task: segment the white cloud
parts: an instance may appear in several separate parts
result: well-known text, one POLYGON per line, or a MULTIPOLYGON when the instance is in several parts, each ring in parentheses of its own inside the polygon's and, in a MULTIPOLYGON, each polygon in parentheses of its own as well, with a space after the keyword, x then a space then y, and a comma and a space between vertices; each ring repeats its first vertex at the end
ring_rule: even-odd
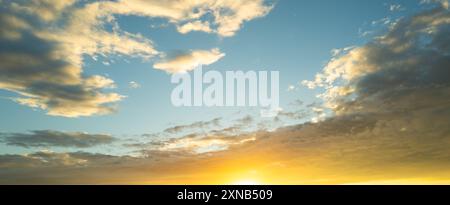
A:
POLYGON ((212 30, 210 27, 209 22, 193 21, 195 22, 189 22, 181 26, 178 26, 177 29, 179 32, 184 34, 188 33, 192 31, 202 31, 208 33, 212 32, 212 30))
POLYGON ((200 65, 209 65, 216 62, 220 59, 226 55, 218 50, 220 49, 215 48, 210 50, 193 50, 182 54, 176 55, 160 62, 154 63, 154 68, 158 69, 163 70, 170 73, 175 73, 186 72, 194 69, 200 65))
POLYGON ((203 153, 220 151, 229 149, 232 145, 240 145, 257 140, 253 135, 243 136, 235 136, 237 137, 230 136, 205 136, 189 135, 184 137, 173 139, 167 141, 162 143, 158 150, 165 151, 183 151, 195 153, 199 154, 203 153))
POLYGON ((403 5, 397 4, 393 4, 389 5, 389 10, 393 12, 396 11, 400 11, 404 9, 402 6, 403 5))
POLYGON ((98 7, 107 15, 119 14, 124 15, 134 15, 150 17, 160 17, 168 19, 172 23, 178 26, 180 32, 184 33, 195 30, 198 31, 213 32, 225 37, 233 36, 241 27, 244 22, 252 20, 256 18, 265 16, 272 9, 273 5, 267 5, 264 0, 251 0, 241 1, 219 0, 176 1, 176 0, 161 1, 157 0, 121 0, 117 1, 107 1, 99 3, 98 7), (199 21, 209 15, 214 16, 211 20, 204 22, 199 21), (210 25, 215 27, 211 29, 210 25))
POLYGON ((95 75, 85 79, 85 82, 84 82, 87 87, 96 88, 116 88, 116 86, 113 80, 110 79, 102 76, 96 75, 95 75))
POLYGON ((293 85, 289 85, 287 89, 287 91, 293 91, 297 88, 293 85))

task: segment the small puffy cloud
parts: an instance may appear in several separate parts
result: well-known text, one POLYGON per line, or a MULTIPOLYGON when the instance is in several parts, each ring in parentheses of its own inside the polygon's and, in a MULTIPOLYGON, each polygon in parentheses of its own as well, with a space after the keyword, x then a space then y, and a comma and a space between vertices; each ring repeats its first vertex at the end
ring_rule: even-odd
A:
POLYGON ((49 130, 37 130, 30 133, 0 133, 2 141, 8 145, 26 147, 73 147, 84 148, 107 144, 111 143, 116 139, 111 136, 103 134, 91 134, 80 132, 64 132, 49 130))
POLYGON ((402 6, 403 5, 397 4, 393 4, 389 5, 389 10, 393 12, 396 11, 400 11, 404 9, 402 6))
POLYGON ((178 73, 190 71, 201 65, 209 65, 221 59, 225 54, 219 51, 219 49, 215 48, 210 50, 192 50, 188 52, 177 54, 154 64, 154 68, 157 69, 163 70, 169 73, 178 73))
POLYGON ((139 88, 142 86, 140 84, 134 81, 130 81, 128 85, 130 87, 128 88, 135 89, 139 88))
POLYGON ((289 85, 287 89, 287 91, 293 91, 297 88, 293 85, 289 85))

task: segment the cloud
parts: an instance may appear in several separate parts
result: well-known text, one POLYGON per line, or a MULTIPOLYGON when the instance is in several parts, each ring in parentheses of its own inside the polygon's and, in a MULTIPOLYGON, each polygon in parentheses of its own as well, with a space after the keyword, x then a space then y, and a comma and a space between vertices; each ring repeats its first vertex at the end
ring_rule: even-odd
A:
POLYGON ((181 33, 186 33, 190 31, 195 31, 214 32, 221 36, 228 37, 232 36, 241 28, 243 23, 267 15, 273 7, 263 0, 251 0, 235 2, 236 1, 211 0, 189 1, 181 1, 172 0, 168 1, 150 0, 122 0, 118 1, 111 1, 95 2, 88 5, 92 5, 90 9, 97 9, 101 8, 100 12, 90 14, 89 16, 101 14, 102 16, 121 15, 133 15, 147 17, 158 17, 166 19, 171 23, 176 25, 181 33))
POLYGON ((171 127, 168 128, 163 131, 170 134, 175 134, 195 129, 207 129, 213 126, 219 126, 222 119, 223 118, 218 117, 208 121, 198 121, 190 124, 184 125, 179 125, 171 127))
POLYGON ((242 124, 243 126, 247 126, 251 124, 254 120, 252 116, 251 115, 247 115, 241 118, 236 120, 236 121, 238 124, 242 124))
POLYGON ((1 168, 0 175, 7 177, 1 179, 1 184, 79 184, 84 181, 82 184, 100 184, 108 181, 112 179, 113 183, 120 184, 130 183, 135 184, 140 184, 131 178, 135 178, 144 179, 145 175, 152 175, 161 171, 172 171, 164 167, 157 172, 156 159, 164 159, 175 161, 186 158, 190 154, 173 153, 162 153, 158 151, 152 151, 146 152, 153 157, 144 157, 140 158, 128 156, 120 156, 82 152, 73 152, 61 153, 49 151, 40 151, 32 153, 20 155, 0 155, 0 166, 1 168), (148 171, 141 172, 137 172, 129 170, 129 166, 135 168, 139 167, 148 171), (120 173, 124 173, 121 178, 118 174, 120 173), (134 176, 128 175, 133 174, 134 176))
POLYGON ((186 53, 177 54, 168 58, 168 59, 158 62, 154 64, 154 68, 157 69, 163 70, 170 73, 177 73, 190 71, 201 65, 209 65, 221 59, 225 54, 220 52, 220 50, 216 48, 209 50, 192 50, 186 53))
POLYGON ((254 138, 249 133, 251 133, 250 128, 255 120, 249 115, 234 120, 232 124, 227 126, 223 126, 223 118, 220 117, 205 121, 199 121, 188 124, 177 125, 170 127, 159 133, 147 134, 141 135, 146 138, 150 137, 150 142, 147 139, 141 140, 132 139, 133 143, 125 143, 125 147, 129 147, 165 151, 181 151, 189 153, 202 153, 213 152, 228 149, 230 146, 247 142, 254 138))
POLYGON ((450 15, 448 10, 442 7, 438 7, 432 10, 401 20, 394 25, 387 34, 378 38, 364 46, 354 48, 342 55, 333 58, 326 66, 323 72, 318 74, 314 81, 303 82, 311 88, 322 87, 327 91, 320 96, 326 101, 326 107, 339 114, 343 114, 363 111, 370 112, 390 112, 398 110, 412 110, 422 107, 432 107, 446 102, 449 96, 446 94, 449 88, 448 70, 449 64, 449 26, 450 15))
POLYGON ((102 3, 102 8, 118 14, 166 18, 172 23, 176 24, 180 33, 186 33, 192 31, 214 32, 223 37, 229 37, 234 35, 241 28, 243 23, 267 15, 273 7, 263 0, 232 1, 216 0, 184 1, 164 1, 152 0, 148 1, 140 0, 122 0, 122 1, 102 3), (210 16, 213 18, 208 18, 210 16))
POLYGON ((310 115, 309 114, 309 113, 303 110, 285 111, 281 110, 280 112, 279 110, 277 117, 284 117, 293 120, 299 120, 304 118, 310 115))
POLYGON ((216 31, 219 35, 227 37, 229 36, 233 36, 240 28, 245 21, 249 21, 255 18, 262 17, 268 14, 273 7, 273 5, 264 5, 264 0, 251 0, 247 1, 240 1, 239 3, 232 1, 219 1, 214 3, 212 9, 212 13, 215 17, 215 22, 218 26, 216 31))
POLYGON ((184 34, 188 33, 192 31, 202 31, 208 33, 212 32, 211 28, 210 27, 209 22, 193 21, 195 22, 190 22, 185 24, 181 26, 178 26, 177 29, 179 32, 184 34))
POLYGON ((390 6, 389 4, 389 9, 391 12, 404 10, 405 9, 401 6, 403 5, 397 4, 391 4, 390 6))
POLYGON ((289 85, 287 89, 288 92, 293 91, 297 88, 293 85, 289 85))
POLYGON ((157 148, 158 150, 165 151, 181 151, 198 154, 205 153, 215 152, 229 149, 230 146, 239 145, 250 142, 254 141, 255 137, 251 135, 228 136, 224 135, 203 135, 192 134, 179 138, 175 138, 162 142, 157 148))
POLYGON ((93 147, 99 145, 103 145, 112 143, 116 139, 109 135, 99 134, 91 134, 79 132, 64 132, 48 130, 37 130, 30 133, 0 133, 0 135, 2 138, 2 142, 8 145, 24 147, 26 148, 31 147, 73 147, 82 148, 93 147))
POLYGON ((140 84, 134 81, 130 81, 129 84, 129 88, 134 89, 140 88, 142 86, 140 84))
POLYGON ((51 0, 35 0, 31 1, 19 1, 11 3, 11 9, 18 12, 22 12, 36 16, 42 20, 48 22, 56 20, 61 14, 66 9, 74 4, 77 0, 70 0, 60 1, 56 2, 51 0))
POLYGON ((442 7, 448 9, 449 7, 449 1, 447 0, 421 0, 420 3, 421 4, 434 4, 436 3, 441 4, 442 7))

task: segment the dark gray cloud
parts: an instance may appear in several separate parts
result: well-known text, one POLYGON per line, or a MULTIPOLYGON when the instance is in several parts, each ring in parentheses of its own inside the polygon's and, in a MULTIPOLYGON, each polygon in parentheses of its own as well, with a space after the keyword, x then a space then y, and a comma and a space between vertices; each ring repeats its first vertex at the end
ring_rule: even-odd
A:
POLYGON ((111 143, 116 139, 109 135, 99 134, 91 134, 79 132, 64 132, 48 130, 39 130, 37 131, 33 131, 30 133, 0 133, 1 139, 2 142, 8 145, 26 147, 73 147, 84 148, 107 144, 111 143))
POLYGON ((158 177, 159 173, 172 173, 177 169, 174 163, 192 157, 189 153, 177 152, 169 152, 153 150, 144 150, 141 157, 126 156, 118 156, 105 154, 82 152, 74 152, 60 153, 48 151, 41 151, 28 154, 16 155, 18 154, 0 155, 0 184, 144 184, 148 181, 157 181, 162 178, 158 177))
POLYGON ((101 76, 97 76, 83 77, 81 63, 72 61, 73 57, 64 50, 64 46, 59 42, 44 38, 40 26, 49 26, 35 18, 16 11, 13 7, 19 4, 7 3, 1 8, 0 21, 4 25, 0 29, 0 88, 17 93, 20 96, 12 99, 21 104, 40 109, 48 110, 48 114, 52 115, 70 117, 87 116, 95 114, 105 114, 114 111, 114 107, 109 104, 121 99, 122 97, 115 93, 103 93, 101 89, 113 86, 113 81, 101 76))

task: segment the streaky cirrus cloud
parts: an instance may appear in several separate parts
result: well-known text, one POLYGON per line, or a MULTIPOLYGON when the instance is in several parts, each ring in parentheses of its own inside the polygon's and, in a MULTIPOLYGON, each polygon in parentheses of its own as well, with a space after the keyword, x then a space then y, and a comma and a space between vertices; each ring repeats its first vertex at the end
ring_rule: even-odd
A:
POLYGON ((109 135, 103 134, 92 134, 81 132, 65 132, 50 130, 36 130, 29 133, 0 133, 0 141, 8 145, 24 147, 73 147, 82 148, 93 147, 99 145, 104 145, 109 144, 116 140, 115 138, 109 135))

